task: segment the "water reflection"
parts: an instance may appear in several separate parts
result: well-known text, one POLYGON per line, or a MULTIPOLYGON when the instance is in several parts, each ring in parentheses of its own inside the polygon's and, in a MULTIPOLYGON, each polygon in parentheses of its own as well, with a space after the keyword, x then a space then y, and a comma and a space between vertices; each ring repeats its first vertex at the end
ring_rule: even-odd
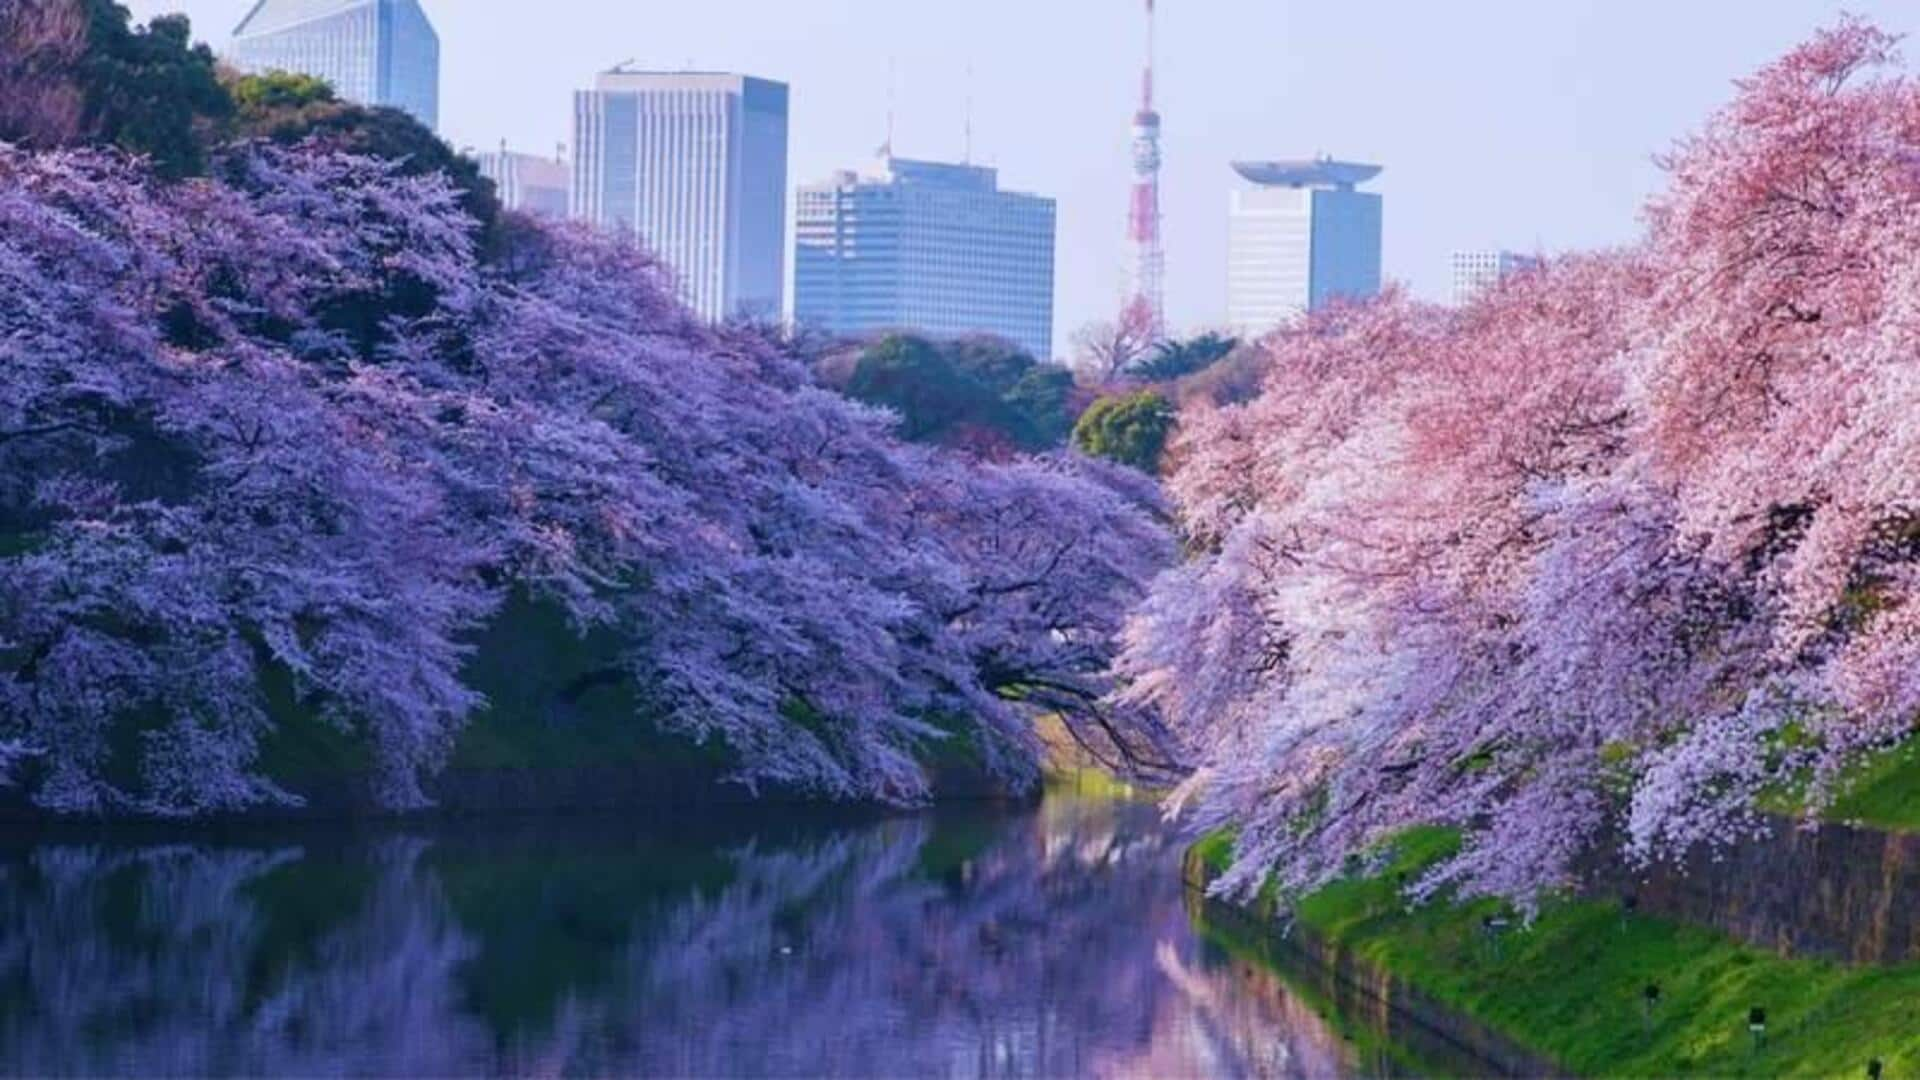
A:
POLYGON ((290 845, 224 841, 148 846, 16 840, 0 855, 0 1074, 544 1074, 948 1076, 1344 1076, 1356 1071, 1350 1047, 1273 977, 1197 941, 1182 898, 1175 843, 1140 805, 1052 799, 1037 811, 824 822, 773 810, 735 822, 668 821, 651 826, 573 821, 378 836, 309 832, 290 845))

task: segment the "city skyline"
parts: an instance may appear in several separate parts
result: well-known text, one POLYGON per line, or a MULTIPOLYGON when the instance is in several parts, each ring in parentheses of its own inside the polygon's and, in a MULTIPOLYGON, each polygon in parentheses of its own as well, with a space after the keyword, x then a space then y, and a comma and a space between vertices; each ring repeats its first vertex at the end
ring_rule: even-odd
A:
MULTIPOLYGON (((1844 10, 1856 10, 1898 33, 1920 31, 1920 13, 1896 0, 1765 5, 1484 2, 1430 9, 1372 2, 1334 9, 1294 3, 1172 3, 1160 3, 1158 98, 1166 115, 1164 190, 1169 320, 1179 332, 1225 324, 1228 161, 1313 155, 1325 151, 1391 164, 1378 190, 1395 207, 1385 242, 1385 276, 1438 303, 1450 297, 1450 252, 1471 246, 1547 252, 1622 244, 1640 234, 1639 204, 1664 181, 1651 153, 1668 148, 1729 96, 1733 82, 1844 10)), ((895 145, 906 156, 960 160, 970 113, 977 162, 997 166, 1008 186, 1053 196, 1060 204, 1056 351, 1079 324, 1113 315, 1127 288, 1125 229, 1130 172, 1126 104, 1138 97, 1140 30, 1136 4, 1075 0, 1039 7, 988 0, 967 11, 834 0, 800 8, 735 0, 650 8, 561 0, 548 20, 503 20, 476 6, 421 0, 443 37, 442 133, 455 145, 545 148, 569 138, 569 95, 614 61, 751 71, 794 86, 791 178, 821 176, 863 157, 885 138, 890 61, 898 68, 895 145)), ((129 0, 137 18, 184 9, 200 37, 220 49, 250 0, 129 0)))

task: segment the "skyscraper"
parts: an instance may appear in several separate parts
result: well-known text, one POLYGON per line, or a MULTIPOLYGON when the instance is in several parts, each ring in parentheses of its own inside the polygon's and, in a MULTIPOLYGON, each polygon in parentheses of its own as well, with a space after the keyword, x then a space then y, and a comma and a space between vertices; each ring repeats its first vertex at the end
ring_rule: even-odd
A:
POLYGON ((1377 176, 1381 167, 1323 159, 1234 163, 1235 172, 1254 185, 1231 194, 1228 269, 1228 321, 1234 332, 1244 337, 1259 335, 1308 311, 1319 309, 1337 298, 1362 298, 1378 293, 1381 282, 1382 202, 1378 194, 1358 191, 1355 186, 1377 176))
POLYGON ((1452 302, 1456 305, 1465 305, 1511 274, 1539 265, 1540 259, 1504 250, 1485 249, 1455 251, 1451 258, 1452 280, 1452 302))
POLYGON ((783 309, 788 107, 786 84, 733 74, 689 72, 638 72, 617 68, 598 76, 593 89, 575 92, 571 214, 602 226, 630 232, 675 272, 683 299, 703 317, 716 320, 733 317, 778 318, 783 309))
POLYGON ((1006 338, 1041 360, 1051 356, 1056 212, 1053 199, 999 189, 996 169, 910 160, 886 155, 876 177, 843 172, 826 181, 801 187, 797 196, 795 322, 846 336, 900 328, 940 335, 987 333, 1006 338))
POLYGON ((258 0, 236 28, 227 56, 236 67, 251 74, 275 70, 314 76, 328 82, 341 98, 366 105, 395 107, 405 110, 429 128, 437 128, 439 72, 439 39, 417 0, 258 0))
POLYGON ((494 183, 501 205, 508 209, 554 218, 565 218, 568 213, 571 168, 563 156, 546 157, 510 151, 503 144, 500 150, 473 154, 482 175, 494 183))

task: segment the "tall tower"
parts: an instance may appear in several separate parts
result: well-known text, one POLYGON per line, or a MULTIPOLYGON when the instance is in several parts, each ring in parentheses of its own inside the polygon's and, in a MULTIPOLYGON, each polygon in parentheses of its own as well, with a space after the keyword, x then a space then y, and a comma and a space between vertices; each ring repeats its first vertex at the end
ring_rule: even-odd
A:
POLYGON ((1130 207, 1128 239, 1133 252, 1131 291, 1123 316, 1127 322, 1143 327, 1153 339, 1164 334, 1164 250, 1162 245, 1159 179, 1161 165, 1160 118, 1154 102, 1155 0, 1145 0, 1147 19, 1146 61, 1142 78, 1141 99, 1132 123, 1132 163, 1134 179, 1130 207))

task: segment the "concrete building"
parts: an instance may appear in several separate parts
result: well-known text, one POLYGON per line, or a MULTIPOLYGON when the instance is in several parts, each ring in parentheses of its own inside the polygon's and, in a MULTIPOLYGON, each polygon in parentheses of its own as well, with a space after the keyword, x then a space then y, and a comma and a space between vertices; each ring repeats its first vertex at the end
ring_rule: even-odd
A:
POLYGON ((1380 195, 1355 189, 1381 172, 1381 167, 1323 159, 1234 163, 1235 171, 1253 186, 1232 191, 1229 208, 1228 321, 1235 335, 1252 338, 1339 298, 1364 298, 1378 293, 1381 284, 1382 202, 1380 195))
POLYGON ((365 105, 397 107, 406 111, 428 127, 437 129, 439 86, 439 38, 417 0, 258 0, 236 28, 226 58, 243 72, 260 73, 277 70, 313 76, 330 83, 340 98, 365 105))
POLYGON ((843 172, 823 182, 802 186, 797 195, 794 316, 797 323, 850 337, 899 328, 940 336, 984 333, 1006 338, 1043 361, 1052 354, 1056 208, 1050 198, 999 189, 996 169, 906 159, 884 155, 874 176, 843 172))
POLYGON ((545 157, 506 150, 504 143, 500 150, 474 154, 482 175, 494 182, 500 202, 505 208, 557 219, 568 215, 571 168, 564 156, 545 157))
POLYGON ((641 72, 617 68, 598 76, 593 89, 575 93, 570 213, 604 227, 628 231, 656 253, 676 274, 683 299, 704 318, 719 320, 736 317, 779 318, 783 312, 788 120, 788 89, 785 84, 734 74, 687 72, 641 72))
POLYGON ((1487 249, 1454 251, 1451 258, 1452 282, 1452 301, 1456 306, 1466 304, 1510 275, 1539 265, 1539 258, 1503 250, 1487 249))

